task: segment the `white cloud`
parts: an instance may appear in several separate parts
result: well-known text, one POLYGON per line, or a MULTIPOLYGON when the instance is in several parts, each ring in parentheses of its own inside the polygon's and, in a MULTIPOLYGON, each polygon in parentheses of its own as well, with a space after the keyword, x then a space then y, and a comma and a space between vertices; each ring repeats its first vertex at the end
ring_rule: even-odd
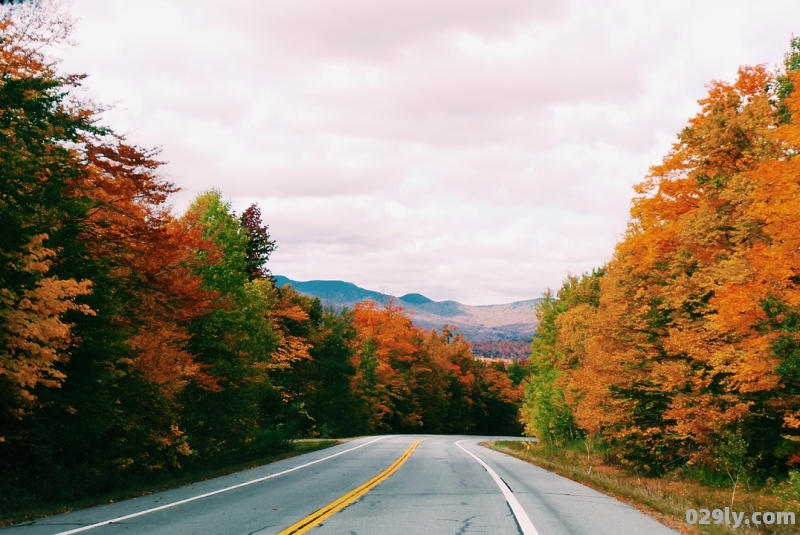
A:
POLYGON ((65 70, 89 73, 87 84, 99 101, 117 103, 104 121, 142 146, 162 146, 168 176, 185 190, 174 199, 177 210, 186 206, 193 195, 216 186, 241 210, 258 201, 279 247, 271 263, 273 271, 298 279, 341 279, 396 294, 420 292, 434 298, 482 304, 535 297, 571 273, 587 271, 606 262, 625 227, 632 187, 666 152, 713 79, 732 79, 739 64, 780 64, 800 9, 795 0, 655 3, 630 1, 430 0, 257 2, 72 0, 78 46, 62 50, 65 70))

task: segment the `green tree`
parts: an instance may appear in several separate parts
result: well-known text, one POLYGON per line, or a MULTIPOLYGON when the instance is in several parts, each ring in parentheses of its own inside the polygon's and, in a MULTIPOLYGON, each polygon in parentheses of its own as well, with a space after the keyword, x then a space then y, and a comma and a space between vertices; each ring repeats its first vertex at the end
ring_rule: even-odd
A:
POLYGON ((206 241, 205 246, 195 251, 199 261, 196 269, 207 289, 217 293, 216 303, 208 313, 194 322, 190 347, 214 379, 216 388, 209 388, 197 382, 192 383, 181 395, 185 424, 194 449, 202 457, 241 453, 259 434, 260 425, 265 421, 263 410, 266 401, 279 396, 269 377, 269 370, 273 352, 278 349, 278 338, 269 319, 274 306, 274 288, 269 280, 250 280, 247 259, 248 236, 228 204, 217 190, 199 195, 182 216, 187 227, 198 230, 206 241))
MULTIPOLYGON (((363 430, 363 423, 357 409, 358 403, 351 389, 351 383, 357 371, 352 363, 353 355, 353 346, 356 335, 351 312, 347 310, 337 311, 330 309, 321 310, 321 314, 310 314, 311 318, 318 317, 314 331, 310 338, 312 345, 310 352, 312 360, 303 361, 298 368, 306 368, 307 386, 303 396, 308 413, 316 424, 315 432, 324 437, 341 437, 357 435, 363 430)), ((319 301, 315 299, 315 306, 320 308, 319 301)))
POLYGON ((275 241, 271 239, 267 226, 262 221, 260 208, 255 204, 251 204, 242 214, 240 219, 241 227, 248 237, 245 253, 248 273, 250 279, 262 278, 270 276, 270 272, 266 265, 271 254, 275 251, 276 247, 275 241))
POLYGON ((529 377, 525 384, 525 400, 522 411, 526 432, 554 446, 583 436, 576 425, 572 407, 568 404, 564 389, 567 382, 564 374, 581 365, 588 331, 587 319, 599 305, 599 281, 604 271, 597 270, 580 277, 568 277, 555 297, 550 291, 546 292, 536 312, 539 323, 532 345, 529 363, 529 377))

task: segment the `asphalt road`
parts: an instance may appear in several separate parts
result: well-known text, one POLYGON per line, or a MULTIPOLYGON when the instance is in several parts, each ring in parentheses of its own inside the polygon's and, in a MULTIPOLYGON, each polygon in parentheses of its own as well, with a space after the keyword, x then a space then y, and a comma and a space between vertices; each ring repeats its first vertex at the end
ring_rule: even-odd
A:
POLYGON ((632 508, 598 492, 521 461, 476 445, 486 438, 458 436, 403 436, 360 438, 335 447, 234 474, 164 492, 51 517, 0 530, 0 535, 23 534, 198 534, 278 534, 342 497, 356 500, 323 520, 321 526, 310 520, 310 534, 392 535, 463 534, 471 533, 560 535, 637 534, 655 535, 676 533, 632 508), (358 488, 369 481, 374 487, 363 489, 359 496, 358 488), (411 452, 410 447, 419 439, 423 439, 411 452), (390 466, 396 470, 387 476, 390 466))

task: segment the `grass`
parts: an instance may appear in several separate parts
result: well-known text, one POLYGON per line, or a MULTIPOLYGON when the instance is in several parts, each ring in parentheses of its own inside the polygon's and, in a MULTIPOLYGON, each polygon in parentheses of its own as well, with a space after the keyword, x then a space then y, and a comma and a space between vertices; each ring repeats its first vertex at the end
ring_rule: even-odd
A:
POLYGON ((125 485, 113 491, 94 496, 79 498, 61 503, 41 503, 17 510, 0 512, 0 527, 27 521, 46 516, 68 512, 74 510, 131 498, 162 491, 260 466, 288 458, 330 447, 341 443, 341 440, 304 439, 291 442, 288 450, 275 454, 259 456, 228 464, 223 461, 201 466, 192 466, 177 472, 164 474, 145 481, 137 481, 130 485, 125 485))
POLYGON ((771 534, 782 535, 800 532, 800 494, 789 488, 789 482, 778 484, 771 480, 758 485, 744 477, 740 478, 734 498, 731 481, 726 477, 696 469, 682 468, 660 478, 647 477, 628 473, 620 467, 607 462, 603 455, 590 449, 582 442, 559 448, 552 448, 537 442, 493 442, 488 446, 571 479, 609 495, 654 517, 660 522, 684 534, 771 534), (691 525, 686 522, 686 510, 691 509, 723 509, 727 506, 733 511, 744 511, 746 519, 754 511, 769 512, 790 511, 796 513, 796 524, 792 526, 781 525, 741 526, 737 529, 724 525, 691 525))

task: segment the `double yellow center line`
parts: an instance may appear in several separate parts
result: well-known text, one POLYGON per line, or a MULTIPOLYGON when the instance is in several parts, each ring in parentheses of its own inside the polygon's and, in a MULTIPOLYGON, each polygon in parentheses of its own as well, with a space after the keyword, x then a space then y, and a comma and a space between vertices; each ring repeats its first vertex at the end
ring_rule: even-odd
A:
POLYGON ((384 470, 374 477, 348 493, 282 531, 277 535, 297 535, 305 533, 339 511, 351 504, 385 480, 389 478, 411 455, 416 447, 423 439, 415 441, 397 460, 384 470))

